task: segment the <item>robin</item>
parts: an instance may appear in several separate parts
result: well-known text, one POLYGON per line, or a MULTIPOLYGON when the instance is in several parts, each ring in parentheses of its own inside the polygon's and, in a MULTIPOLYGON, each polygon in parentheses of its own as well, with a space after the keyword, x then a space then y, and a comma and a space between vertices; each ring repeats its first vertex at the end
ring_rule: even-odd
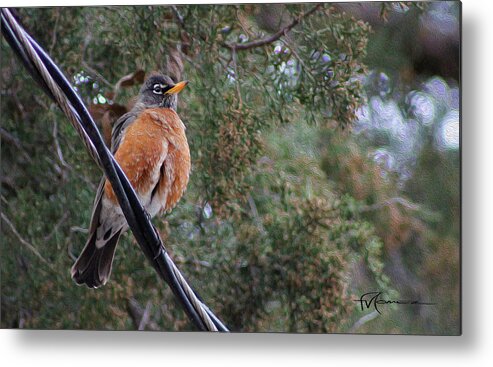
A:
MULTIPOLYGON (((112 131, 111 150, 120 166, 127 176, 142 204, 151 218, 159 213, 168 212, 175 206, 185 191, 188 182, 191 165, 189 148, 185 132, 185 126, 177 114, 177 95, 187 84, 186 80, 175 84, 170 77, 163 75, 153 75, 143 84, 136 103, 132 110, 120 117, 115 124, 112 131)), ((105 285, 110 276, 115 249, 121 234, 129 228, 110 183, 103 177, 97 192, 92 213, 87 243, 72 268, 72 277, 77 284, 85 284, 92 289, 105 285)))

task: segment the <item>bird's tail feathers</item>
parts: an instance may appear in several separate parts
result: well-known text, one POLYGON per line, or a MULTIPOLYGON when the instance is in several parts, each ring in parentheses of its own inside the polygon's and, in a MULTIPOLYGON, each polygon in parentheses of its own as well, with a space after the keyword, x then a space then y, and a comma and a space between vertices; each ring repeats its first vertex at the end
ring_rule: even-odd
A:
POLYGON ((116 247, 123 228, 115 232, 112 236, 105 240, 103 245, 100 244, 101 239, 98 240, 97 230, 92 233, 80 255, 73 266, 71 271, 72 277, 76 283, 80 285, 85 284, 91 288, 97 288, 105 284, 108 280, 110 276, 116 247))

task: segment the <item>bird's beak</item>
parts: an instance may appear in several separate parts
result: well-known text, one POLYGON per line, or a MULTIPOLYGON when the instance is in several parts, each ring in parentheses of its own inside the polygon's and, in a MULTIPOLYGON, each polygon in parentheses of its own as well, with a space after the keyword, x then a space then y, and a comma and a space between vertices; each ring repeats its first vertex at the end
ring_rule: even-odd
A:
POLYGON ((172 88, 165 92, 165 94, 176 94, 183 90, 188 83, 188 81, 182 81, 173 86, 172 88))

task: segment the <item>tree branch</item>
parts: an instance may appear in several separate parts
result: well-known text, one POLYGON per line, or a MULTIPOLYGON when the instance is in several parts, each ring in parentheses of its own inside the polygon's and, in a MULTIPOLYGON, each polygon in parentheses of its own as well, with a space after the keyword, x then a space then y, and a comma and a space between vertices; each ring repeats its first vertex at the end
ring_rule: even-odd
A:
POLYGON ((114 85, 109 82, 106 78, 95 69, 92 67, 83 59, 81 63, 82 67, 90 74, 97 79, 102 82, 107 86, 112 89, 114 88, 114 85))
POLYGON ((69 216, 69 212, 67 210, 60 219, 54 226, 51 232, 46 236, 45 236, 43 240, 44 242, 45 243, 49 242, 59 228, 66 220, 69 216))
POLYGON ((152 303, 148 302, 144 310, 137 301, 133 298, 129 298, 127 301, 127 305, 129 313, 134 323, 135 327, 139 330, 143 330, 147 327, 148 330, 159 331, 160 329, 158 325, 150 319, 151 304, 152 303))
POLYGON ((353 326, 349 329, 348 333, 356 333, 359 328, 368 322, 374 319, 379 316, 379 313, 376 311, 374 311, 370 313, 365 315, 356 321, 353 326))
MULTIPOLYGON (((58 138, 58 131, 57 122, 55 118, 53 121, 53 127, 52 134, 54 145, 54 146, 58 160, 60 163, 65 169, 72 170, 72 167, 65 161, 61 147, 58 138)), ((66 179, 65 175, 62 175, 63 178, 66 179)))
POLYGON ((25 246, 32 252, 45 264, 52 270, 54 270, 53 265, 48 262, 39 252, 35 247, 24 239, 19 233, 13 224, 7 217, 4 213, 1 213, 1 218, 8 226, 12 232, 24 246, 25 246))
POLYGON ((29 155, 24 148, 20 140, 12 134, 6 130, 4 128, 0 127, 0 140, 3 140, 13 145, 20 151, 24 158, 27 162, 31 163, 32 161, 29 155))
POLYGON ((183 17, 175 5, 172 5, 171 8, 173 13, 179 24, 182 29, 186 31, 185 26, 184 18, 183 17))
POLYGON ((150 318, 151 307, 152 305, 150 301, 148 301, 146 305, 146 307, 144 311, 138 326, 138 330, 140 331, 144 330, 146 326, 149 322, 150 318))
POLYGON ((419 211, 423 209, 417 204, 411 202, 404 198, 400 197, 394 197, 388 199, 383 202, 365 206, 360 208, 360 212, 365 212, 369 211, 378 210, 390 205, 395 204, 400 204, 406 208, 413 211, 419 211))
POLYGON ((288 25, 272 35, 265 38, 246 43, 241 44, 235 43, 223 43, 223 46, 232 50, 245 50, 263 46, 271 43, 277 40, 288 32, 297 25, 305 18, 309 16, 321 8, 324 5, 321 3, 315 6, 307 12, 301 14, 297 17, 288 25))

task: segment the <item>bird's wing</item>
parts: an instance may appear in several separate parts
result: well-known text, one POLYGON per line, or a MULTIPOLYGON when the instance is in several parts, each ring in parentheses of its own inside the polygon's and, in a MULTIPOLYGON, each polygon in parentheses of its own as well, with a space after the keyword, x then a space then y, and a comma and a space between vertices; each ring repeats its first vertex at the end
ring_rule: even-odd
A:
POLYGON ((117 151, 122 139, 124 131, 135 121, 138 115, 138 112, 132 110, 126 113, 119 118, 114 124, 112 129, 111 146, 111 150, 113 154, 117 151))
MULTIPOLYGON (((112 130, 111 147, 111 151, 114 155, 121 142, 124 130, 133 123, 136 119, 138 113, 131 111, 121 116, 114 124, 112 130)), ((99 184, 93 206, 93 210, 91 216, 89 231, 89 238, 98 226, 99 222, 99 218, 101 209, 101 201, 104 191, 104 186, 106 179, 104 175, 99 184)))

